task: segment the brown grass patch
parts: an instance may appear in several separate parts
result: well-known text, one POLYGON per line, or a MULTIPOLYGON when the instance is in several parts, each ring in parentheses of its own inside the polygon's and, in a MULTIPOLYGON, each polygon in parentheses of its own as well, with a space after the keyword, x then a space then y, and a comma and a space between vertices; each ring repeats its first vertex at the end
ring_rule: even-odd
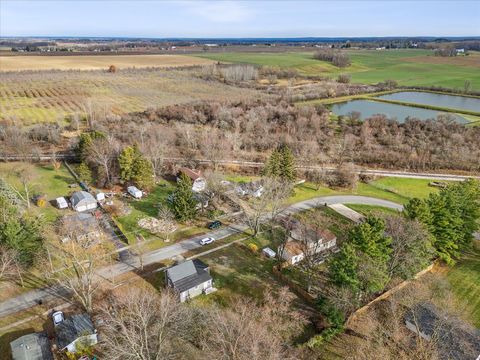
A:
POLYGON ((119 69, 137 67, 135 68, 156 67, 176 67, 213 64, 215 61, 207 59, 182 55, 102 55, 94 56, 90 55, 56 56, 31 56, 0 56, 0 71, 47 70, 57 69, 58 70, 94 70, 103 69, 107 70, 110 65, 114 65, 119 69))
POLYGON ((445 57, 427 55, 423 56, 412 57, 401 59, 407 62, 421 63, 436 64, 441 64, 459 66, 463 66, 476 67, 480 68, 480 54, 475 53, 467 56, 445 57))

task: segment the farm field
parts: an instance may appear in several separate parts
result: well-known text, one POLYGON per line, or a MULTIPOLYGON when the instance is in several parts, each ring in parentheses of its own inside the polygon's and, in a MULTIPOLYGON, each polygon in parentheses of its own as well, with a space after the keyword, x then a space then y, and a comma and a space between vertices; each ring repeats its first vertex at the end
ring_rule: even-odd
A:
POLYGON ((210 60, 181 55, 79 55, 57 56, 37 56, 23 55, 21 56, 0 56, 0 72, 13 71, 36 70, 89 70, 108 69, 109 65, 114 65, 118 69, 130 68, 157 67, 179 67, 184 66, 207 65, 214 62, 210 60))
POLYGON ((347 52, 351 59, 352 65, 344 69, 336 67, 326 62, 313 59, 312 52, 286 53, 218 53, 202 54, 197 56, 214 60, 235 63, 250 63, 258 65, 286 67, 291 67, 296 69, 303 75, 329 76, 334 77, 342 73, 351 74, 352 82, 365 83, 376 83, 389 79, 396 80, 400 85, 409 86, 441 86, 455 88, 463 88, 465 80, 469 80, 473 90, 480 90, 480 53, 474 52, 469 56, 444 59, 433 56, 433 52, 426 50, 387 50, 383 51, 367 50, 352 50, 347 52))
POLYGON ((239 100, 262 97, 260 93, 254 90, 238 88, 219 83, 210 82, 197 78, 193 72, 188 70, 130 69, 111 73, 100 71, 61 71, 10 73, 0 73, 0 121, 7 121, 26 126, 38 123, 51 122, 65 123, 65 118, 73 114, 83 116, 88 112, 112 113, 118 115, 133 112, 140 112, 152 108, 200 100, 239 100))

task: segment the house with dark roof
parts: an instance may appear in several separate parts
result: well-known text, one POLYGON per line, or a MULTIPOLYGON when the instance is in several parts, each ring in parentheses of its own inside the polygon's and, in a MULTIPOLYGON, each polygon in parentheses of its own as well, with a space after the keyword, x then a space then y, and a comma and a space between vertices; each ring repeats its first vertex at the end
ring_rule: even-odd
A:
POLYGON ((97 336, 97 332, 89 315, 85 313, 83 314, 78 314, 70 316, 55 327, 56 335, 56 342, 59 350, 63 351, 67 351, 71 353, 75 353, 77 344, 81 344, 87 346, 91 346, 97 344, 98 341, 97 336))
POLYGON ((428 341, 434 341, 437 345, 439 358, 443 360, 480 360, 480 331, 472 326, 439 310, 437 307, 430 303, 419 303, 406 312, 405 317, 405 324, 408 329, 419 336, 428 341))
POLYGON ((76 191, 78 192, 74 192, 70 198, 70 202, 74 210, 80 212, 90 210, 97 208, 97 201, 93 196, 93 195, 85 191, 76 191))
POLYGON ((195 192, 200 192, 205 190, 206 188, 206 180, 202 175, 200 171, 191 169, 184 167, 179 168, 179 172, 177 178, 177 182, 180 178, 178 177, 182 174, 191 179, 192 183, 192 191, 195 192))
POLYGON ((179 296, 181 302, 182 302, 199 295, 203 293, 207 294, 213 291, 212 282, 212 278, 210 274, 208 265, 197 259, 182 262, 181 263, 170 268, 165 271, 166 281, 167 286, 173 289, 179 296))
POLYGON ((10 343, 11 355, 13 360, 53 360, 53 356, 51 350, 47 335, 44 333, 31 333, 33 334, 28 334, 16 339, 10 343))

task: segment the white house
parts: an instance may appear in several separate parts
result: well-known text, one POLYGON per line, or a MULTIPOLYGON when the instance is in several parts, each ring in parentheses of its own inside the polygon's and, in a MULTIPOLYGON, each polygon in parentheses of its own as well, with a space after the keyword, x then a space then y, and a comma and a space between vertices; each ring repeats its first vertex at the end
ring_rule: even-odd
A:
POLYGON ((310 254, 319 254, 328 250, 333 250, 336 245, 336 237, 333 233, 326 229, 317 229, 307 224, 303 224, 296 220, 288 220, 288 222, 284 225, 290 229, 290 238, 284 246, 279 246, 278 253, 281 258, 293 266, 305 258, 305 253, 310 254))
POLYGON ((97 202, 95 198, 89 193, 85 191, 76 191, 70 198, 70 202, 74 210, 79 212, 91 210, 97 208, 97 202))
POLYGON ((81 343, 83 345, 91 346, 97 344, 98 340, 97 336, 97 332, 93 325, 90 316, 86 313, 82 314, 77 314, 67 318, 55 327, 57 345, 59 350, 63 351, 67 351, 71 353, 75 353, 77 344, 81 343))

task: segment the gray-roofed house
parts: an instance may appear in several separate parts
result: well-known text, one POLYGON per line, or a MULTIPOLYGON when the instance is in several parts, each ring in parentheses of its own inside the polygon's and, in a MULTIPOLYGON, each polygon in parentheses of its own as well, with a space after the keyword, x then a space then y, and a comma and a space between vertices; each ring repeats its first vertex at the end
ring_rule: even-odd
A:
POLYGON ((53 360, 53 356, 51 351, 49 342, 46 333, 31 333, 23 336, 11 342, 10 344, 12 359, 15 360, 53 360))
POLYGON ((430 303, 418 303, 405 314, 405 324, 408 329, 428 341, 435 340, 437 345, 439 359, 450 360, 480 360, 480 331, 472 326, 441 311, 430 303))
POLYGON ((76 345, 79 343, 89 346, 97 344, 98 341, 97 336, 97 332, 89 315, 85 313, 83 314, 79 314, 73 315, 67 318, 56 327, 55 329, 57 337, 56 338, 57 345, 59 350, 74 353, 76 352, 76 345))
POLYGON ((74 193, 73 193, 71 197, 70 196, 70 201, 74 210, 80 212, 90 210, 97 208, 97 200, 89 193, 85 191, 78 191, 74 193))
POLYGON ((207 294, 214 290, 212 287, 212 278, 210 274, 208 265, 197 259, 189 260, 165 270, 167 286, 172 288, 175 292, 179 294, 180 301, 182 302, 199 295, 203 293, 207 294))

